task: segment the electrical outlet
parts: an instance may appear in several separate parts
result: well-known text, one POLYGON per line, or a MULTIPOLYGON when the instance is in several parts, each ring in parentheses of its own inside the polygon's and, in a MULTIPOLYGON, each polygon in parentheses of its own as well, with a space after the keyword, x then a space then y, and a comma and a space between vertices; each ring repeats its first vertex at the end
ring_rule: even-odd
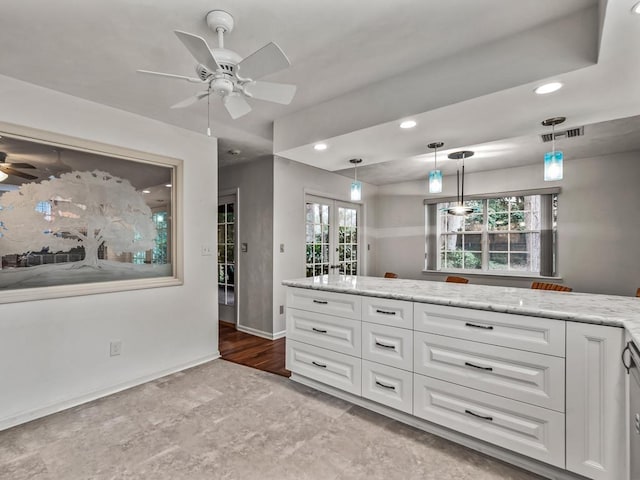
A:
POLYGON ((122 341, 118 340, 115 340, 110 342, 110 356, 117 356, 121 355, 122 351, 122 341))
POLYGON ((201 255, 204 256, 212 256, 213 254, 213 250, 211 245, 209 244, 202 244, 201 247, 201 255))
POLYGON ((285 251, 285 245, 286 244, 282 243, 280 245, 280 253, 284 253, 285 251))
POLYGON ((283 315, 284 313, 284 305, 280 305, 279 307, 279 311, 280 315, 283 315))

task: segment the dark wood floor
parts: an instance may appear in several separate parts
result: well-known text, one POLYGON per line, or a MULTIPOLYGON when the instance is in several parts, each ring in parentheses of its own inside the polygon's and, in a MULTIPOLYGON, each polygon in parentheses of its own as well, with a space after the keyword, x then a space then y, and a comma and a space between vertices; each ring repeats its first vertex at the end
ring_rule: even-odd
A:
POLYGON ((219 348, 222 358, 229 361, 287 377, 290 377, 290 372, 285 369, 285 338, 280 339, 273 341, 235 330, 235 325, 224 322, 219 322, 219 348))

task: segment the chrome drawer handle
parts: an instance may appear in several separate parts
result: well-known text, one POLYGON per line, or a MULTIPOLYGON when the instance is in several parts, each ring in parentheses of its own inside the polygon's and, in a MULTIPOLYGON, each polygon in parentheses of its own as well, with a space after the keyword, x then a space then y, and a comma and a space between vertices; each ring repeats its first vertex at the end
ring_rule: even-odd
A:
POLYGON ((325 305, 328 304, 328 301, 322 301, 314 299, 313 298, 313 303, 325 305))
POLYGON ((470 367, 487 371, 493 371, 493 368, 491 367, 485 367, 477 365, 474 364, 469 362, 465 362, 465 365, 470 367))
POLYGON ((488 330, 493 330, 494 327, 489 325, 482 325, 466 322, 468 323, 465 323, 466 326, 474 328, 478 328, 488 330))
POLYGON ((397 387, 393 386, 384 384, 378 381, 376 381, 375 384, 386 389, 394 390, 395 392, 396 388, 397 387))
POLYGON ((465 413, 478 418, 489 421, 493 421, 493 417, 489 416, 483 416, 475 413, 469 410, 465 410, 465 413))
POLYGON ((325 334, 327 333, 327 330, 319 329, 318 329, 314 327, 312 327, 312 330, 315 332, 325 334))
POLYGON ((325 364, 318 363, 314 361, 312 361, 312 364, 318 367, 323 368, 327 368, 327 365, 325 364))
POLYGON ((378 309, 376 309, 376 312, 381 314, 390 315, 396 315, 396 312, 394 311, 386 311, 378 309))
POLYGON ((377 341, 376 340, 375 345, 384 348, 391 349, 395 350, 396 347, 393 345, 389 345, 381 343, 377 341))

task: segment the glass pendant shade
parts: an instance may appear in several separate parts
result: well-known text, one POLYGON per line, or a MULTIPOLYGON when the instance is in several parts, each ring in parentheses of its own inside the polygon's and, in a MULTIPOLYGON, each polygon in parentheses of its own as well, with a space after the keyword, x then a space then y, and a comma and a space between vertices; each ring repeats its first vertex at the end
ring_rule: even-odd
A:
POLYGON ((351 183, 350 198, 353 201, 360 201, 362 196, 362 183, 359 181, 354 181, 351 183))
POLYGON ((0 182, 1 182, 7 179, 8 177, 9 176, 5 173, 1 171, 0 172, 0 182))
POLYGON ((429 179, 428 183, 429 187, 429 193, 442 193, 442 185, 443 183, 442 178, 442 174, 441 170, 433 170, 429 172, 429 179))
POLYGON ((544 162, 544 181, 553 181, 562 180, 563 176, 563 151, 553 151, 545 153, 544 162))

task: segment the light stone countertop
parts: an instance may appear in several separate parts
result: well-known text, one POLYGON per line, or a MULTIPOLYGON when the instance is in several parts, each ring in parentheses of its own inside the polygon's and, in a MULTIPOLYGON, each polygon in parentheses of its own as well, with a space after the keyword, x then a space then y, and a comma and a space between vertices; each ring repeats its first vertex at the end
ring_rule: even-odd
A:
POLYGON ((388 279, 375 277, 336 275, 321 276, 282 281, 282 285, 294 287, 418 302, 532 316, 626 328, 638 346, 640 346, 640 298, 606 295, 539 290, 520 288, 401 279, 388 279))

